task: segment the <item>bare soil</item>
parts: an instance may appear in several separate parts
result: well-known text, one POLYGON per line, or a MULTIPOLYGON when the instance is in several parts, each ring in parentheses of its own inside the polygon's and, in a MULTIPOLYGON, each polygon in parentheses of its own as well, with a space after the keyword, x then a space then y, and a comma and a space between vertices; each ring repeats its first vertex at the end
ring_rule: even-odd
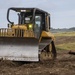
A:
MULTIPOLYGON (((35 63, 21 62, 14 62, 6 60, 5 61, 1 59, 0 62, 0 75, 75 75, 75 55, 71 55, 67 53, 70 51, 66 50, 68 51, 64 50, 57 50, 57 56, 56 60, 49 60, 37 62, 36 63, 34 62, 35 63)), ((70 42, 75 42, 75 37, 56 37, 56 40, 55 44, 58 44, 70 42)))

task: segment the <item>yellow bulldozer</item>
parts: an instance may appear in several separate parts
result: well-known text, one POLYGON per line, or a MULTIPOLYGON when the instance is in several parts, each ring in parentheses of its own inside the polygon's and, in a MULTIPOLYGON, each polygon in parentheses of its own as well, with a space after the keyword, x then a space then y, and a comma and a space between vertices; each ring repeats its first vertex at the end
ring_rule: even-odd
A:
MULTIPOLYGON (((0 58, 2 58, 4 60, 20 61, 27 61, 34 62, 32 61, 36 62, 41 60, 54 59, 55 59, 57 55, 56 50, 54 43, 54 36, 50 31, 50 14, 47 12, 37 8, 20 8, 12 7, 8 9, 7 14, 7 19, 9 23, 8 24, 8 28, 0 28, 0 58), (18 17, 18 23, 16 24, 10 20, 10 14, 12 11, 16 12, 18 17)), ((15 15, 14 20, 16 17, 15 15)))

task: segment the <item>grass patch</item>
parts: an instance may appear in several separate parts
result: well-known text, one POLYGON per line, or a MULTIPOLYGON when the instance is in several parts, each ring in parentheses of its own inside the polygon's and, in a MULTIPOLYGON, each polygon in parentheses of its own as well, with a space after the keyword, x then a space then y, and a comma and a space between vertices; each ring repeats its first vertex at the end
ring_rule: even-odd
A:
POLYGON ((59 50, 75 50, 75 43, 69 43, 65 44, 66 43, 62 44, 56 45, 56 49, 59 50))
POLYGON ((71 32, 64 32, 54 33, 55 36, 75 36, 75 31, 71 32))

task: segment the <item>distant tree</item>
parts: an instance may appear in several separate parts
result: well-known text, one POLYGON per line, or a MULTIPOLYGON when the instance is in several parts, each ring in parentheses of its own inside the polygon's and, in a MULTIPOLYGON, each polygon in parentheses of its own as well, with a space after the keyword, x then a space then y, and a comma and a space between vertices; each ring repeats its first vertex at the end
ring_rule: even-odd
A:
POLYGON ((50 29, 55 29, 51 27, 50 27, 50 29))
POLYGON ((68 29, 71 30, 75 31, 75 27, 73 27, 71 28, 68 29))

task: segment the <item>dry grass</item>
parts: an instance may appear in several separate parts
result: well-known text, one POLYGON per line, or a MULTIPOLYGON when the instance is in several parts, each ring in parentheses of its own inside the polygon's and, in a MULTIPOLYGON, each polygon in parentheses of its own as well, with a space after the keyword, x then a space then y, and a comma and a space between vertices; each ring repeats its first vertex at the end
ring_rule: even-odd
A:
POLYGON ((59 42, 62 40, 63 40, 61 44, 59 43, 58 45, 56 44, 57 51, 58 50, 75 50, 75 39, 74 41, 75 37, 74 39, 75 33, 75 32, 65 32, 61 33, 56 33, 54 34, 56 38, 57 37, 61 37, 59 36, 63 37, 59 40, 55 39, 58 41, 56 42, 60 41, 59 42), (70 40, 69 38, 70 36, 70 40), (72 40, 71 38, 72 36, 72 40), (65 37, 65 36, 66 36, 67 37, 65 37), (65 42, 64 40, 65 39, 65 42), (68 41, 68 39, 69 39, 69 40, 68 41))
POLYGON ((58 36, 75 36, 75 31, 71 32, 64 32, 60 33, 62 32, 56 33, 54 33, 55 37, 58 36))
POLYGON ((59 50, 75 50, 75 43, 69 43, 65 44, 66 43, 57 45, 56 44, 56 48, 59 50))

